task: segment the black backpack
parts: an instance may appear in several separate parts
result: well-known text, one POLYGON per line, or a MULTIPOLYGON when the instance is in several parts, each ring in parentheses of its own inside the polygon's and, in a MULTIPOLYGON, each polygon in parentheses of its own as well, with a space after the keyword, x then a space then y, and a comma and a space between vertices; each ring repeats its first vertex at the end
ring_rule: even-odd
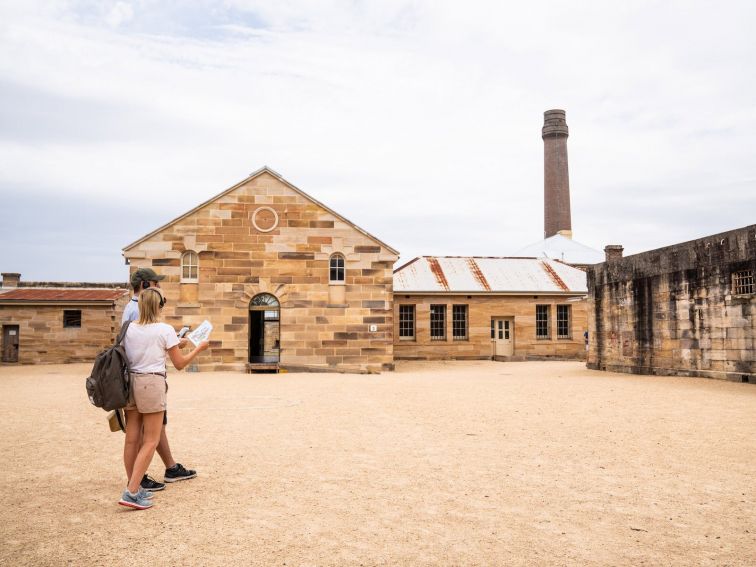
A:
POLYGON ((89 400, 94 406, 99 407, 107 411, 123 408, 128 404, 130 389, 130 366, 124 348, 121 344, 130 323, 128 320, 122 327, 113 346, 105 349, 97 355, 91 374, 86 380, 86 388, 89 400))

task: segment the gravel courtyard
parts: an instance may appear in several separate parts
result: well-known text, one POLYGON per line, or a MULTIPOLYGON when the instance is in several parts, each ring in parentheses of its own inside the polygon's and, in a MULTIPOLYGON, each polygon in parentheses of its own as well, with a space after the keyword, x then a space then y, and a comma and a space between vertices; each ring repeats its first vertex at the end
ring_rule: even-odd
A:
MULTIPOLYGON (((166 487, 150 511, 131 511, 116 504, 125 483, 121 459, 123 434, 108 431, 104 412, 88 404, 83 384, 90 365, 0 367, 0 493, 2 500, 0 564, 9 565, 493 565, 751 565, 756 563, 756 386, 702 379, 634 376, 594 372, 575 362, 451 362, 401 364, 396 372, 377 375, 299 374, 172 373, 169 380, 169 435, 176 460, 199 471, 198 478, 166 487)), ((149 471, 162 481, 162 467, 157 455, 149 471)))

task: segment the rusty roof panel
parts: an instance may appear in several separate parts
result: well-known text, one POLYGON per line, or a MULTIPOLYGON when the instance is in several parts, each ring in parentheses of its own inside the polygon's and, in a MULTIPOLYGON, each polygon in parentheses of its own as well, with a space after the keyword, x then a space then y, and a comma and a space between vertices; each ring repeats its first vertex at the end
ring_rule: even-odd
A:
POLYGON ((51 289, 29 288, 15 288, 10 290, 0 292, 0 302, 9 301, 38 301, 54 303, 59 302, 111 302, 116 300, 129 293, 128 289, 51 289))
POLYGON ((561 289, 565 291, 569 291, 569 288, 556 272, 547 262, 541 261, 541 265, 549 276, 561 289))
POLYGON ((428 258, 428 264, 432 273, 435 277, 439 285, 445 290, 449 291, 449 285, 443 270, 439 264, 438 259, 434 258, 428 258))
POLYGON ((394 291, 398 293, 407 292, 430 292, 515 293, 519 292, 560 293, 571 292, 580 294, 587 293, 587 284, 585 272, 565 264, 547 259, 499 257, 443 257, 427 256, 421 257, 398 269, 394 275, 394 291))
POLYGON ((483 289, 487 291, 491 291, 490 286, 483 273, 480 269, 474 258, 467 258, 467 264, 470 270, 475 278, 480 284, 483 289))

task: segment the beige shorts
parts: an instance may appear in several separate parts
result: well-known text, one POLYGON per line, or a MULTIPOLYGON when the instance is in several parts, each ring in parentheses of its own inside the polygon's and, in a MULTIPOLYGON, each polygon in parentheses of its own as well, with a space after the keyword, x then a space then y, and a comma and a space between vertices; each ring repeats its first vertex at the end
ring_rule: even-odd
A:
POLYGON ((166 379, 162 375, 152 374, 139 374, 131 373, 131 392, 129 402, 125 409, 130 410, 136 409, 138 412, 143 414, 160 412, 167 410, 167 393, 168 387, 166 379))

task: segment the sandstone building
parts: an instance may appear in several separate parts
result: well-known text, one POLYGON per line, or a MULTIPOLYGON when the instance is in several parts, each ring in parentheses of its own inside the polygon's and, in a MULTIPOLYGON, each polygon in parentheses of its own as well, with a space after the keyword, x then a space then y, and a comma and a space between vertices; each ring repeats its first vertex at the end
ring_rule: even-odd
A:
POLYGON ((164 320, 177 328, 183 325, 196 326, 206 319, 214 325, 209 351, 198 359, 200 369, 268 369, 283 366, 293 369, 376 372, 393 367, 392 269, 399 253, 299 189, 265 166, 239 183, 124 248, 123 253, 132 270, 148 266, 167 277, 161 284, 168 297, 164 320))
POLYGON ((394 275, 394 355, 396 359, 476 359, 523 360, 527 358, 585 358, 584 336, 587 326, 585 272, 562 262, 533 258, 448 257, 419 257, 397 269, 394 275))
POLYGON ((120 325, 120 316, 129 298, 129 292, 123 284, 102 284, 35 282, 21 282, 18 273, 4 273, 0 295, 1 362, 29 364, 42 363, 92 362, 99 351, 113 343, 120 325))
POLYGON ((588 273, 590 346, 587 364, 589 368, 625 372, 710 377, 752 382, 756 377, 756 224, 747 227, 623 258, 621 246, 607 246, 607 261, 591 268, 588 273))

